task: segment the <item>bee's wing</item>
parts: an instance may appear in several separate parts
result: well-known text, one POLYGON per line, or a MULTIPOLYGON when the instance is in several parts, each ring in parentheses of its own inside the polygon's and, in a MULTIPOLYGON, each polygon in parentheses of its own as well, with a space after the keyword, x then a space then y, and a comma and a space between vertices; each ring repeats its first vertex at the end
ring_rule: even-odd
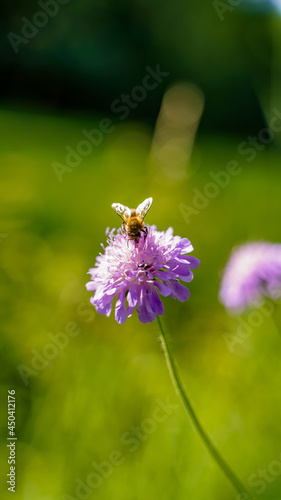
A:
POLYGON ((119 203, 113 203, 111 206, 116 213, 121 217, 123 221, 126 221, 130 216, 130 209, 126 206, 123 205, 119 203))
POLYGON ((152 197, 145 199, 137 208, 136 211, 137 215, 139 215, 144 218, 151 206, 152 205, 153 199, 152 197))

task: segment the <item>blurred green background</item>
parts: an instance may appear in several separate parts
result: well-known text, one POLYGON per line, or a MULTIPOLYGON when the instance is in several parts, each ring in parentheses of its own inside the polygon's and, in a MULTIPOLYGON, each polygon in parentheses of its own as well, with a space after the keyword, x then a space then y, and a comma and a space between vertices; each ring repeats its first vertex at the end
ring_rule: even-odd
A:
MULTIPOLYGON (((59 7, 59 12, 15 53, 6 34, 21 34, 24 16, 30 20, 42 8, 35 2, 22 1, 3 6, 1 69, 1 211, 0 215, 1 307, 1 498, 10 498, 7 489, 7 389, 16 389, 16 497, 22 500, 125 499, 135 500, 150 499, 238 500, 235 491, 210 457, 179 404, 170 381, 158 338, 157 324, 140 325, 136 313, 121 327, 113 319, 98 315, 89 303, 90 293, 85 290, 88 268, 93 267, 108 227, 119 227, 119 220, 110 207, 113 201, 134 207, 150 195, 155 199, 146 221, 163 230, 173 225, 176 234, 189 238, 201 263, 189 288, 192 294, 186 304, 163 298, 165 309, 164 321, 183 382, 203 424, 228 462, 254 495, 265 500, 281 500, 281 472, 280 335, 275 324, 281 325, 281 313, 275 303, 273 316, 263 316, 259 326, 251 328, 246 339, 236 338, 241 318, 230 317, 218 301, 220 275, 233 245, 252 239, 280 241, 281 177, 280 166, 281 114, 280 89, 280 18, 269 2, 244 2, 220 16, 212 2, 94 2, 73 0, 59 7), (155 69, 159 63, 162 72, 170 73, 130 110, 126 119, 111 111, 113 101, 141 86, 148 67, 155 69), (207 187, 213 179, 209 172, 225 172, 228 162, 237 161, 238 175, 231 175, 226 186, 207 187), (85 149, 83 130, 93 131, 98 144, 85 149), (101 133, 101 121, 112 120, 105 133, 101 133), (155 409, 161 407, 162 421, 154 420, 155 409), (111 456, 119 457, 119 466, 108 465, 111 456), (94 487, 82 489, 91 475, 94 487), (68 146, 72 152, 72 164, 67 163, 68 146), (165 413, 167 398, 174 407, 165 413), (231 347, 225 338, 235 339, 231 347)), ((249 325, 248 312, 242 318, 249 325)))

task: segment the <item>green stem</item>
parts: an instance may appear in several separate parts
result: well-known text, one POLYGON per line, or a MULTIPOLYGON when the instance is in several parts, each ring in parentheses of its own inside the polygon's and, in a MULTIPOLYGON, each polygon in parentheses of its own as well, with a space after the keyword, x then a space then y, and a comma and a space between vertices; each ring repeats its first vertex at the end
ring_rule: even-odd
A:
POLYGON ((216 447, 204 430, 196 415, 196 414, 183 387, 182 383, 178 374, 177 369, 170 350, 165 333, 160 320, 158 315, 157 319, 161 333, 160 337, 168 368, 173 384, 186 412, 208 449, 208 450, 224 473, 228 478, 239 494, 247 494, 249 500, 253 498, 236 475, 235 474, 218 451, 216 447))

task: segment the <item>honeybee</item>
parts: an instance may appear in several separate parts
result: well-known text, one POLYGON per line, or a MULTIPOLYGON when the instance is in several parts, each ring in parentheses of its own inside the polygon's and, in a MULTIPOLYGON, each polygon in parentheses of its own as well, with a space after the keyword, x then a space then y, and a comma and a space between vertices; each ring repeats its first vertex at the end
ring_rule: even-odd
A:
POLYGON ((121 218, 123 222, 123 227, 127 235, 128 239, 133 241, 138 242, 142 232, 147 236, 147 228, 144 224, 144 219, 147 213, 151 206, 153 201, 152 197, 146 199, 135 209, 131 209, 119 203, 114 203, 111 205, 113 209, 121 218))

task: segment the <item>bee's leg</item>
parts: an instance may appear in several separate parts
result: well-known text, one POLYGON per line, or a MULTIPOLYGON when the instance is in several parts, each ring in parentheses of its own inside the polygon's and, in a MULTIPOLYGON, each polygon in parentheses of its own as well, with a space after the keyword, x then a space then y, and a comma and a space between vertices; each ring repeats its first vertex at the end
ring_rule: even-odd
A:
POLYGON ((142 229, 141 228, 141 232, 144 232, 145 236, 144 237, 145 240, 148 234, 148 231, 147 226, 143 226, 145 227, 142 229))
POLYGON ((127 248, 129 248, 129 244, 131 240, 131 239, 128 235, 127 240, 127 248))
POLYGON ((132 237, 131 239, 128 235, 127 240, 127 248, 129 248, 129 242, 131 241, 135 241, 132 237))

